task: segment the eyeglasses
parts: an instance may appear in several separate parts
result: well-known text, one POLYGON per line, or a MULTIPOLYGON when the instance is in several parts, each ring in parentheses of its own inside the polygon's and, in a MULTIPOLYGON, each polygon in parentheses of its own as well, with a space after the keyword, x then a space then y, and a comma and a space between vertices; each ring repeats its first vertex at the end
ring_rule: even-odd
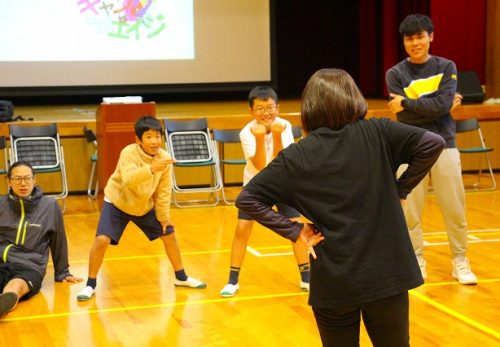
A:
POLYGON ((11 177, 10 180, 11 181, 15 184, 18 185, 22 183, 23 181, 27 184, 29 184, 33 182, 34 178, 33 176, 27 176, 23 177, 17 176, 13 176, 15 177, 11 177))
POLYGON ((256 108, 253 111, 253 112, 258 115, 262 115, 266 113, 273 113, 276 111, 277 107, 276 105, 271 105, 264 108, 260 108, 262 107, 256 108))

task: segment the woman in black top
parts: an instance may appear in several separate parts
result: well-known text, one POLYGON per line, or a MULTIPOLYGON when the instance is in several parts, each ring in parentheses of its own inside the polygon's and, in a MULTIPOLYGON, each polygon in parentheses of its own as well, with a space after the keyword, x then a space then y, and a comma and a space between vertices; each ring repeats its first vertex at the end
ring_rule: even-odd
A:
POLYGON ((345 71, 336 69, 323 69, 316 72, 308 82, 303 93, 301 107, 302 123, 307 136, 298 143, 281 151, 278 157, 248 183, 239 196, 235 205, 260 223, 294 242, 300 240, 307 243, 315 260, 311 260, 311 275, 309 303, 313 309, 322 341, 325 346, 359 346, 360 314, 374 346, 409 346, 408 290, 421 285, 423 281, 406 227, 401 202, 427 173, 445 146, 443 139, 439 136, 421 129, 384 119, 364 119, 367 109, 367 103, 352 79, 345 71), (270 209, 277 202, 294 207, 315 226, 293 222, 270 209), (409 164, 407 170, 396 180, 396 171, 401 164, 409 164))

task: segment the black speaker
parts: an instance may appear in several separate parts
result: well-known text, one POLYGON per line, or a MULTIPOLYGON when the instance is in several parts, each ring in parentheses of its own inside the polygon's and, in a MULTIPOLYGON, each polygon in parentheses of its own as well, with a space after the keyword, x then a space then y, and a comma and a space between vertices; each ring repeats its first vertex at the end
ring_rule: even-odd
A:
POLYGON ((462 103, 481 103, 484 101, 485 95, 481 86, 480 81, 476 72, 474 71, 459 71, 457 77, 458 81, 457 92, 463 96, 462 103))

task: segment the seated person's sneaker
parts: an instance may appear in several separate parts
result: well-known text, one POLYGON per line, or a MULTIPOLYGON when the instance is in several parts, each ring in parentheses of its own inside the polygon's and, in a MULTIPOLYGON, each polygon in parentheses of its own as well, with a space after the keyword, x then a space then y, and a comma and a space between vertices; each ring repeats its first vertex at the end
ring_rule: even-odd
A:
POLYGON ((223 297, 230 297, 234 296, 239 289, 239 284, 233 284, 227 283, 220 292, 220 296, 223 297))
POLYGON ((95 289, 90 286, 87 286, 81 290, 78 294, 77 297, 77 301, 86 301, 90 300, 95 293, 95 289))
POLYGON ((10 311, 15 307, 18 301, 18 296, 16 293, 12 292, 5 292, 7 293, 0 294, 0 318, 2 318, 10 311))
POLYGON ((307 282, 305 282, 301 280, 299 286, 303 291, 308 292, 309 292, 310 284, 307 282))
POLYGON ((185 281, 177 280, 179 279, 174 279, 174 284, 175 286, 202 289, 207 287, 207 284, 205 283, 190 277, 188 277, 185 281))
POLYGON ((452 260, 452 277, 456 279, 459 283, 464 284, 477 284, 477 278, 470 268, 469 261, 467 257, 457 257, 452 260))
POLYGON ((421 256, 417 256, 417 259, 420 269, 423 279, 426 280, 427 278, 426 266, 426 262, 424 258, 421 256))

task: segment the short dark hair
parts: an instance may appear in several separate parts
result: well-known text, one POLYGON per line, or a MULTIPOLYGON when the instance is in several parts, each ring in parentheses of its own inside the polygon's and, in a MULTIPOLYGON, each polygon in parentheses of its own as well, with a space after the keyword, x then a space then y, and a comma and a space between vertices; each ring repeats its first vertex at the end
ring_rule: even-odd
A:
POLYGON ((431 18, 426 15, 420 14, 411 14, 406 17, 401 23, 399 27, 399 32, 402 38, 420 33, 426 30, 430 34, 434 32, 434 27, 431 18))
POLYGON ((278 101, 278 97, 276 92, 271 87, 265 86, 255 86, 250 92, 248 98, 249 105, 252 109, 254 102, 254 100, 257 99, 266 100, 270 98, 274 100, 277 105, 278 101))
POLYGON ((145 132, 149 130, 153 130, 157 131, 161 133, 162 132, 162 128, 161 123, 159 120, 152 116, 145 116, 138 119, 135 124, 135 133, 138 138, 142 140, 142 136, 145 132))
POLYGON ((351 76, 346 71, 339 69, 321 69, 314 73, 309 80, 302 94, 301 107, 301 116, 303 128, 307 133, 321 127, 325 127, 337 130, 343 128, 346 124, 354 122, 365 117, 368 108, 367 103, 351 76))
POLYGON ((34 170, 32 166, 29 162, 21 160, 16 162, 15 162, 12 164, 10 166, 8 170, 7 176, 10 180, 12 174, 12 170, 17 167, 21 166, 25 166, 29 168, 30 169, 33 176, 34 176, 34 170))

